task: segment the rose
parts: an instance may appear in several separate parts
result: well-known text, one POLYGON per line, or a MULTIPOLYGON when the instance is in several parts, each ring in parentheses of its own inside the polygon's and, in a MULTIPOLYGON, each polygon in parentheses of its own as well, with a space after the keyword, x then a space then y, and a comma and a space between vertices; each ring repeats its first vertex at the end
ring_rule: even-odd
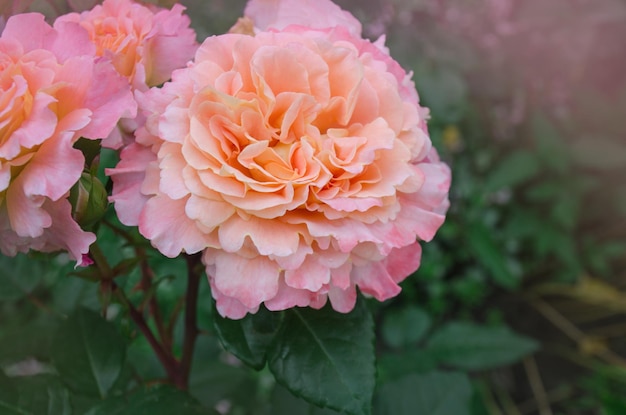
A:
POLYGON ((328 0, 317 1, 313 0, 249 0, 244 13, 245 17, 252 19, 256 32, 265 31, 271 29, 282 30, 289 26, 299 26, 310 29, 324 29, 336 27, 340 27, 348 31, 354 39, 361 39, 362 24, 352 15, 335 4, 328 0))
MULTIPOLYGON (((373 43, 361 37, 361 23, 349 13, 342 10, 336 5, 330 1, 321 1, 303 0, 307 2, 306 10, 302 6, 302 0, 249 0, 245 10, 245 16, 253 21, 255 32, 273 30, 282 30, 288 27, 292 31, 307 31, 314 29, 326 31, 334 27, 334 36, 351 43, 358 48, 361 54, 372 54, 375 59, 384 62, 387 71, 396 77, 400 94, 406 100, 413 101, 417 105, 423 122, 428 118, 428 109, 419 106, 419 98, 412 79, 412 73, 408 73, 389 55, 389 51, 384 44, 386 39, 384 35, 373 43)), ((425 122, 420 128, 426 130, 425 122)))
POLYGON ((145 90, 149 86, 159 85, 168 80, 173 70, 184 66, 192 57, 197 47, 195 32, 189 27, 190 19, 181 13, 186 9, 178 3, 170 10, 154 6, 148 7, 129 0, 105 0, 102 5, 98 5, 87 11, 80 13, 71 13, 59 17, 55 23, 74 22, 79 24, 88 31, 90 38, 95 45, 97 55, 110 58, 118 72, 129 79, 134 88, 145 90))
POLYGON ((8 21, 0 39, 0 216, 0 249, 6 256, 30 249, 45 251, 67 250, 72 258, 81 263, 95 237, 92 233, 84 232, 71 216, 71 206, 67 199, 70 189, 79 179, 84 166, 84 156, 72 146, 80 136, 95 139, 107 136, 122 116, 135 116, 136 106, 126 80, 118 75, 109 62, 94 59, 94 47, 84 30, 74 23, 62 23, 53 28, 44 22, 44 15, 32 13, 13 16, 8 21))
MULTIPOLYGON (((145 6, 130 0, 105 0, 102 5, 98 5, 87 11, 80 13, 71 13, 58 17, 55 24, 70 22, 78 23, 88 31, 91 41, 96 45, 96 54, 110 59, 118 72, 128 79, 133 89, 144 90, 151 86, 159 85, 168 80, 173 70, 184 66, 192 57, 197 47, 195 32, 189 27, 190 23, 189 17, 181 13, 186 9, 180 4, 174 5, 171 10, 160 8, 153 5, 145 6)), ((132 140, 132 134, 142 120, 123 119, 118 126, 107 139, 103 141, 103 147, 118 148, 132 140)))
POLYGON ((113 200, 122 223, 135 226, 166 256, 202 252, 219 313, 238 319, 264 305, 272 311, 298 306, 322 307, 329 298, 334 309, 346 313, 355 306, 357 285, 362 292, 383 301, 401 291, 397 284, 419 266, 421 250, 416 239, 430 240, 443 221, 448 204, 449 168, 439 161, 427 134, 424 109, 419 108, 417 94, 408 76, 388 54, 381 41, 373 44, 361 38, 358 22, 330 2, 317 2, 312 10, 303 2, 250 2, 246 14, 256 23, 256 11, 263 10, 283 19, 275 25, 263 17, 264 27, 256 26, 256 36, 229 34, 207 39, 197 51, 194 63, 173 73, 172 81, 137 97, 147 118, 145 126, 137 131, 136 143, 123 150, 119 166, 109 171, 114 181, 113 200), (318 16, 315 28, 303 25, 311 15, 318 16))

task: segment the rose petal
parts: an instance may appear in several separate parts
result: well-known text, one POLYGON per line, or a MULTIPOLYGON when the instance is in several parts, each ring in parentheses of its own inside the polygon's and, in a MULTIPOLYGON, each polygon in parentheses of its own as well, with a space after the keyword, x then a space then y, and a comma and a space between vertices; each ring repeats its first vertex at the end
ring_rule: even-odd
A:
POLYGON ((118 217, 123 224, 130 226, 138 226, 140 214, 149 197, 141 192, 141 187, 149 164, 157 159, 156 155, 147 148, 138 144, 133 143, 125 148, 120 155, 120 161, 114 169, 106 169, 105 173, 112 177, 114 185, 112 195, 109 201, 114 202, 118 217))
POLYGON ((282 29, 290 25, 300 25, 312 28, 325 28, 337 26, 346 27, 353 36, 361 36, 361 23, 349 13, 340 9, 337 5, 328 0, 284 0, 280 1, 270 0, 250 0, 247 5, 244 14, 253 20, 256 28, 260 30, 275 29, 282 29))
POLYGON ((323 285, 330 283, 331 271, 328 267, 321 264, 312 256, 308 256, 298 269, 285 270, 285 282, 288 286, 299 289, 305 289, 314 292, 319 291, 323 285))
POLYGON ((311 307, 317 309, 323 308, 327 300, 327 296, 323 294, 302 289, 297 289, 289 286, 281 279, 277 294, 269 300, 265 301, 265 304, 268 310, 275 311, 283 310, 294 307, 311 307))
POLYGON ((173 200, 166 196, 158 196, 149 198, 139 217, 139 230, 164 255, 172 258, 177 256, 183 251, 189 254, 196 253, 207 247, 209 238, 199 230, 195 222, 179 212, 184 212, 186 199, 173 200))
POLYGON ((241 249, 244 244, 248 236, 261 255, 272 255, 283 257, 294 254, 298 249, 300 237, 297 228, 288 225, 277 221, 270 221, 251 217, 249 220, 243 220, 238 217, 234 217, 223 223, 218 230, 220 243, 223 249, 228 252, 236 252, 241 249))
POLYGON ((213 276, 215 287, 222 295, 237 299, 242 304, 249 308, 253 308, 274 297, 278 291, 279 270, 277 264, 265 257, 245 258, 236 254, 230 254, 218 252, 214 252, 215 272, 213 276))

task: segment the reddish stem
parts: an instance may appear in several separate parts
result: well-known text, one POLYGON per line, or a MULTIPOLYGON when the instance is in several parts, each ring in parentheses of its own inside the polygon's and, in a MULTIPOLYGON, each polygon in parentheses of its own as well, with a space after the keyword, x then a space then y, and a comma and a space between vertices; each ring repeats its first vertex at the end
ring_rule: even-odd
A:
POLYGON ((176 361, 170 353, 168 353, 158 341, 148 326, 144 317, 127 298, 123 291, 112 281, 112 289, 128 310, 131 318, 135 324, 146 338, 152 348, 155 352, 158 359, 166 371, 169 378, 173 380, 177 377, 178 369, 178 365, 176 361))
POLYGON ((182 389, 187 389, 191 370, 191 366, 196 340, 199 332, 197 324, 197 303, 200 280, 202 273, 200 258, 200 254, 186 256, 188 272, 188 283, 186 295, 185 307, 184 333, 182 354, 180 364, 180 373, 182 385, 182 389))

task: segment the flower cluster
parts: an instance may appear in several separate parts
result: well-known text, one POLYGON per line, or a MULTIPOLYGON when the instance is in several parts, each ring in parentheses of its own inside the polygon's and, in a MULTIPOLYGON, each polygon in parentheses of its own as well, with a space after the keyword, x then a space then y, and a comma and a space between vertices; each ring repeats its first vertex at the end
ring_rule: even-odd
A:
MULTIPOLYGON (((113 180, 112 200, 121 223, 135 227, 165 256, 201 253, 219 313, 230 318, 240 318, 264 305, 272 311, 301 306, 319 308, 329 301, 335 310, 346 313, 354 307, 358 290, 381 301, 398 294, 400 282, 419 267, 421 252, 419 241, 429 241, 443 222, 448 203, 450 172, 431 145, 426 126, 427 111, 421 107, 412 79, 390 55, 382 38, 375 42, 362 38, 360 22, 328 0, 249 0, 244 19, 230 33, 207 38, 197 49, 179 6, 156 13, 126 0, 106 0, 104 4, 80 15, 72 14, 59 18, 54 29, 71 28, 92 42, 92 62, 117 69, 132 89, 141 114, 131 142, 124 142, 118 165, 106 172, 113 180), (193 60, 183 67, 193 51, 193 60)), ((102 128, 92 131, 83 125, 62 136, 68 153, 77 153, 74 175, 54 171, 68 180, 52 194, 48 185, 27 186, 23 159, 42 153, 43 146, 28 141, 32 134, 3 133, 1 149, 17 148, 13 157, 1 159, 0 185, 9 181, 11 189, 27 195, 40 211, 50 212, 47 206, 59 202, 65 206, 66 220, 71 222, 66 194, 82 171, 82 155, 71 147, 76 137, 101 138, 107 135, 122 114, 99 121, 108 109, 83 106, 88 123, 102 128), (4 137, 25 142, 12 147, 4 137)), ((19 217, 55 236, 57 219, 33 223, 31 213, 15 208, 0 212, 0 228, 14 232, 23 240, 2 240, 2 251, 11 253, 16 247, 47 248, 33 242, 41 233, 23 231, 19 217)), ((86 95, 96 95, 98 103, 126 109, 107 94, 123 95, 123 88, 113 88, 99 84, 85 87, 86 95)), ((90 233, 78 247, 58 245, 49 248, 69 249, 77 259, 94 239, 90 233)), ((69 97, 65 95, 41 103, 45 114, 69 97)), ((21 202, 13 195, 3 191, 0 208, 21 202)), ((34 113, 39 108, 22 102, 41 126, 50 122, 34 113)), ((26 128, 30 125, 20 118, 5 125, 26 128)), ((47 160, 70 156, 57 154, 41 154, 47 160)), ((58 110, 55 121, 65 126, 58 110)))
POLYGON ((81 138, 95 140, 109 136, 121 118, 132 119, 137 115, 137 105, 131 89, 140 89, 139 81, 163 82, 170 76, 163 73, 185 64, 195 51, 189 47, 189 19, 181 14, 181 7, 168 11, 154 11, 126 0, 107 0, 103 5, 82 16, 69 15, 58 17, 53 27, 46 23, 43 15, 36 13, 18 14, 8 20, 0 37, 0 217, 0 251, 7 256, 32 249, 46 252, 64 250, 80 265, 84 263, 89 247, 96 239, 93 233, 84 231, 72 216, 72 207, 68 199, 71 188, 78 182, 85 167, 85 157, 74 145, 81 138), (118 64, 128 56, 132 56, 132 61, 118 64))
POLYGON ((360 36, 360 23, 330 2, 318 2, 307 10, 300 1, 250 1, 245 16, 253 22, 252 34, 233 33, 209 38, 199 47, 192 65, 174 72, 172 81, 141 96, 140 104, 148 120, 136 133, 136 142, 122 151, 120 165, 109 172, 114 180, 113 198, 121 221, 135 226, 164 254, 173 258, 182 252, 202 252, 219 313, 235 319, 257 310, 261 303, 273 311, 299 306, 322 307, 328 299, 336 310, 346 312, 354 307, 357 289, 382 301, 399 293, 399 282, 419 267, 420 247, 416 239, 429 240, 444 220, 450 176, 447 166, 439 161, 426 132, 426 111, 419 106, 417 95, 409 76, 389 55, 382 42, 371 43, 360 36))

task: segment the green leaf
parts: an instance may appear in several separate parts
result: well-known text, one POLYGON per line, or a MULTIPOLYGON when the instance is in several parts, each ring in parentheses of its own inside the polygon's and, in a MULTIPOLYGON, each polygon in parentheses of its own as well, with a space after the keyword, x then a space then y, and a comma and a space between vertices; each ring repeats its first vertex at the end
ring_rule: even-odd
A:
POLYGON ((113 325, 107 322, 95 312, 85 309, 79 309, 70 316, 59 328, 54 339, 52 349, 52 357, 60 374, 68 385, 77 392, 87 395, 105 397, 120 374, 125 357, 126 347, 124 340, 113 325))
POLYGON ((561 195, 552 202, 553 204, 551 211, 551 216, 553 223, 561 225, 562 229, 573 230, 577 224, 581 207, 582 207, 580 201, 575 196, 568 192, 568 193, 561 195))
POLYGON ((16 382, 19 396, 17 406, 23 412, 7 412, 7 414, 50 415, 72 415, 72 410, 69 391, 62 384, 58 377, 47 375, 39 375, 37 376, 16 378, 16 382))
POLYGON ((469 405, 471 397, 471 386, 468 376, 462 373, 431 372, 426 374, 412 374, 393 382, 389 382, 382 385, 376 394, 375 415, 381 415, 469 415, 469 405))
POLYGON ((269 311, 262 306, 256 314, 249 314, 241 320, 234 320, 223 318, 216 312, 214 314, 214 325, 220 340, 226 349, 232 353, 249 366, 257 370, 261 369, 265 366, 267 350, 275 336, 282 321, 283 314, 269 311))
POLYGON ((428 350, 414 348, 399 354, 384 353, 377 361, 377 378, 379 382, 384 382, 401 378, 412 373, 420 373, 429 372, 436 369, 438 362, 436 357, 432 351, 428 350))
POLYGON ((623 393, 623 386, 621 392, 606 390, 602 391, 600 399, 602 403, 602 415, 624 415, 626 412, 626 397, 623 393))
POLYGON ((602 405, 603 415, 623 415, 626 411, 626 399, 622 396, 612 395, 607 393, 602 399, 602 405))
POLYGON ((17 405, 18 399, 17 390, 11 379, 6 376, 2 370, 0 370, 0 415, 7 414, 19 414, 19 412, 14 412, 18 409, 14 406, 17 405))
POLYGON ((538 174, 540 169, 537 156, 527 151, 517 151, 512 153, 502 160, 490 173, 485 184, 485 191, 489 193, 497 191, 504 188, 510 188, 522 183, 532 178, 538 174))
POLYGON ((257 387, 261 384, 271 384, 275 382, 269 370, 259 373, 252 371, 247 367, 238 363, 235 358, 225 352, 216 335, 200 335, 197 340, 191 368, 192 368, 189 380, 189 393, 206 407, 215 407, 221 401, 226 400, 234 404, 243 404, 248 407, 254 407, 260 402, 257 398, 260 394, 257 387))
POLYGON ((532 118, 532 131, 535 144, 539 156, 542 160, 543 164, 554 171, 560 173, 565 173, 569 166, 569 159, 567 158, 568 148, 564 145, 564 141, 560 133, 557 128, 548 117, 540 113, 536 113, 532 118))
POLYGON ((6 318, 0 324, 0 365, 6 365, 21 361, 33 357, 43 360, 49 360, 50 356, 50 348, 54 334, 59 324, 59 320, 54 316, 44 313, 32 317, 27 319, 11 317, 5 314, 2 318, 6 318))
MULTIPOLYGON (((251 372, 243 366, 231 366, 215 360, 212 360, 203 364, 201 369, 198 364, 194 365, 190 382, 190 393, 206 406, 215 406, 220 400, 227 399, 234 400, 241 391, 246 390, 252 381, 251 372)), ((251 399, 250 394, 246 398, 251 399)))
POLYGON ((15 257, 7 257, 0 254, 0 301, 13 301, 18 300, 31 293, 39 283, 44 273, 44 268, 41 262, 34 259, 24 254, 19 254, 15 257))
POLYGON ((382 330, 382 335, 386 343, 391 346, 398 348, 411 345, 420 341, 429 329, 431 324, 431 320, 428 314, 419 308, 414 306, 408 306, 401 309, 392 310, 386 313, 383 321, 382 330))
POLYGON ((219 415, 212 409, 203 407, 189 395, 173 387, 164 385, 148 389, 143 389, 126 397, 119 397, 107 400, 88 411, 85 415, 194 415, 219 415))
POLYGON ((34 415, 34 414, 21 409, 9 404, 0 401, 0 415, 34 415))
POLYGON ((126 360, 130 363, 134 370, 140 377, 144 379, 165 378, 167 375, 162 365, 158 359, 145 336, 136 336, 126 350, 126 360))
POLYGON ((535 351, 538 347, 537 342, 531 339, 515 333, 505 326, 493 327, 487 327, 461 322, 451 322, 433 334, 426 347, 435 354, 440 362, 463 370, 484 370, 510 364, 535 351))
POLYGON ((375 366, 373 321, 364 303, 361 300, 350 314, 340 314, 328 306, 320 310, 294 308, 285 312, 285 319, 270 349, 268 357, 270 369, 278 381, 293 393, 317 405, 356 415, 366 415, 371 413, 371 401, 375 384, 375 366))
POLYGON ((277 384, 272 393, 270 401, 271 405, 271 409, 270 414, 275 415, 339 415, 339 412, 326 408, 320 408, 312 405, 302 399, 295 396, 286 389, 277 384))
POLYGON ((474 222, 468 226, 467 242, 468 246, 475 255, 477 260, 489 271, 491 277, 495 283, 501 287, 509 289, 513 289, 517 287, 519 283, 519 279, 512 271, 509 264, 507 262, 501 247, 495 239, 489 229, 483 224, 479 222, 474 222))
MULTIPOLYGON (((52 301, 54 309, 65 314, 70 314, 78 307, 83 307, 94 310, 99 310, 101 306, 98 295, 98 285, 84 279, 65 276, 58 281, 54 286, 52 290, 52 301)), ((86 269, 96 269, 96 267, 90 267, 86 269)))

